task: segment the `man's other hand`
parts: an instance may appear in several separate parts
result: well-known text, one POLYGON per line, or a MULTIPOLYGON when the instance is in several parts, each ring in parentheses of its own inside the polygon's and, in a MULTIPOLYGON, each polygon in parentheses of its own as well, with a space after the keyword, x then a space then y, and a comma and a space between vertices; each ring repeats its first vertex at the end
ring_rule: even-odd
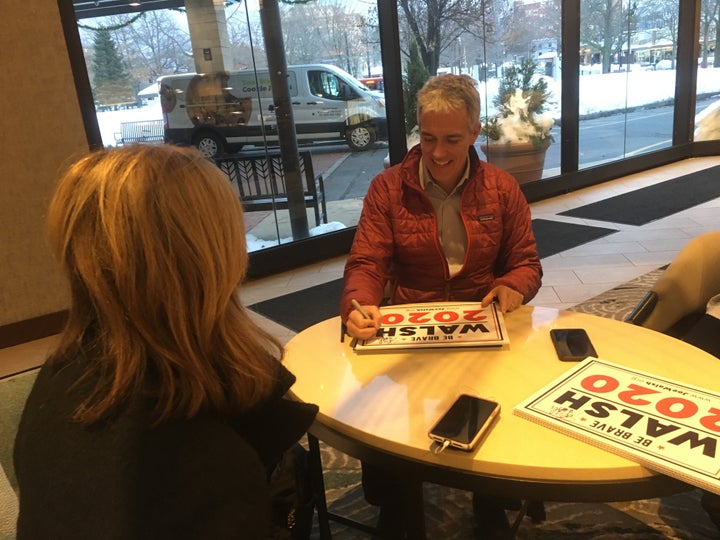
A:
POLYGON ((523 295, 511 288, 504 285, 499 285, 491 290, 482 300, 482 306, 485 307, 497 299, 499 310, 504 313, 510 312, 518 308, 523 303, 523 295))

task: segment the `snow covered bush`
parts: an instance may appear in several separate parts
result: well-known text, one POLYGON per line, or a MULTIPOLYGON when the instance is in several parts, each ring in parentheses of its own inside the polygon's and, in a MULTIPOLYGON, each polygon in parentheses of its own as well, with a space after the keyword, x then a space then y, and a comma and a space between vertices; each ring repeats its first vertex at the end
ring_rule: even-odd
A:
POLYGON ((493 99, 493 103, 499 111, 496 116, 486 119, 482 126, 481 134, 487 136, 491 142, 505 143, 520 142, 531 142, 537 146, 547 145, 554 140, 550 132, 554 122, 551 116, 544 113, 551 95, 546 80, 536 75, 536 63, 531 59, 524 59, 520 66, 511 66, 505 69, 499 83, 498 95, 493 99))

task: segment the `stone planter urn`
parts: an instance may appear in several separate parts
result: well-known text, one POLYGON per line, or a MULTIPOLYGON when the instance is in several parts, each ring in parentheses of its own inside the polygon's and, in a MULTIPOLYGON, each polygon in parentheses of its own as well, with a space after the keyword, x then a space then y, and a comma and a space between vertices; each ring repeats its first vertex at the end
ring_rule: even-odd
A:
POLYGON ((552 141, 547 139, 539 146, 531 142, 513 143, 481 143, 481 149, 488 162, 505 170, 514 176, 520 184, 538 180, 542 177, 546 152, 552 141))

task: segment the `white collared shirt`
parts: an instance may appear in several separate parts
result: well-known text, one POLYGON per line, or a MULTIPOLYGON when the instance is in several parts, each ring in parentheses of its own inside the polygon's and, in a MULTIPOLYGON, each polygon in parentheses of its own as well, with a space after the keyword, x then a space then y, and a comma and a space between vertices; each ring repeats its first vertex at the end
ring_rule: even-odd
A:
POLYGON ((446 258, 451 277, 459 272, 463 265, 467 248, 467 233, 461 216, 460 205, 462 190, 469 176, 470 163, 468 158, 466 164, 465 171, 457 184, 449 194, 433 179, 421 160, 419 166, 419 176, 420 184, 431 201, 435 210, 438 226, 438 231, 440 243, 446 258))

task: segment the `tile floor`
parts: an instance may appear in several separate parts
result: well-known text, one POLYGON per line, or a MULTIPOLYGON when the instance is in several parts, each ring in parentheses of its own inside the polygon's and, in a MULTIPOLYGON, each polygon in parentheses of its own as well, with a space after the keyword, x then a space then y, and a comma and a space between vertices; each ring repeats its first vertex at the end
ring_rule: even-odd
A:
MULTIPOLYGON (((619 232, 549 257, 542 260, 544 271, 543 286, 531 304, 562 308, 570 307, 671 261, 690 239, 702 233, 720 229, 720 198, 642 226, 634 226, 559 216, 559 212, 720 164, 719 156, 689 159, 535 203, 531 205, 533 217, 620 229, 619 232)), ((345 260, 343 256, 247 283, 241 293, 244 303, 248 305, 341 277, 345 260)), ((52 337, 34 342, 0 350, 0 377, 39 364, 56 339, 52 337)), ((282 340, 287 341, 294 333, 258 315, 257 320, 282 340)))

